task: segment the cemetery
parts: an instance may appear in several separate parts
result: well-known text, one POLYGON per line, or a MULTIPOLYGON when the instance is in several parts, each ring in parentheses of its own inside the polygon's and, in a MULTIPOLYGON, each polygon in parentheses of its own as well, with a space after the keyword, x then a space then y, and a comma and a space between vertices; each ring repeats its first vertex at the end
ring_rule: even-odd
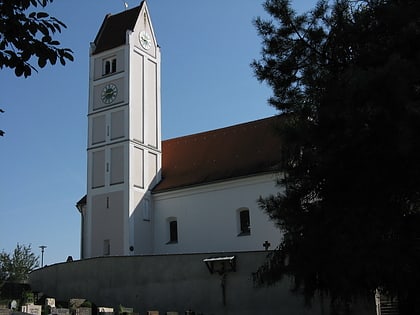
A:
MULTIPOLYGON (((24 298, 20 299, 4 300, 0 300, 0 315, 70 315, 139 315, 139 313, 134 312, 133 308, 120 305, 117 309, 111 307, 97 306, 93 303, 84 299, 71 299, 68 301, 58 301, 54 298, 47 298, 42 296, 38 299, 37 294, 29 293, 29 295, 33 297, 29 300, 24 298)), ((196 313, 188 309, 184 314, 191 315, 200 315, 200 313, 196 313)), ((159 311, 147 311, 147 315, 160 315, 159 311)), ((179 315, 180 313, 171 311, 163 313, 167 315, 179 315)))

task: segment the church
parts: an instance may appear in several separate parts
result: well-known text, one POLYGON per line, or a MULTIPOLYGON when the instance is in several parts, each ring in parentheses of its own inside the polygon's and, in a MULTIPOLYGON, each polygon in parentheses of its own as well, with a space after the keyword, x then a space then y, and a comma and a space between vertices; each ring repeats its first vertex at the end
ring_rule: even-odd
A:
POLYGON ((144 0, 139 6, 118 14, 106 16, 90 49, 87 163, 87 194, 75 205, 81 214, 81 258, 117 256, 255 251, 272 249, 280 242, 281 234, 278 228, 258 206, 258 197, 277 193, 280 189, 276 184, 280 159, 280 140, 275 131, 275 125, 279 117, 273 117, 162 141, 161 136, 161 96, 160 91, 161 55, 146 2, 144 0))
MULTIPOLYGON (((319 315, 328 313, 328 304, 322 297, 314 299, 314 308, 307 308, 298 296, 290 292, 291 279, 286 277, 274 286, 258 288, 253 284, 252 275, 266 260, 267 250, 274 249, 281 241, 281 231, 258 206, 258 198, 279 192, 281 188, 276 184, 279 174, 281 140, 275 130, 282 116, 276 116, 209 131, 166 140, 161 140, 161 120, 160 49, 152 25, 147 5, 144 0, 139 6, 118 14, 106 16, 90 49, 87 162, 87 194, 75 205, 81 214, 81 259, 37 269, 29 275, 32 289, 64 301, 80 296, 99 305, 118 309, 123 305, 132 308, 138 314, 212 314, 247 315, 262 314, 319 315)), ((374 305, 370 303, 356 314, 374 314, 374 305)))

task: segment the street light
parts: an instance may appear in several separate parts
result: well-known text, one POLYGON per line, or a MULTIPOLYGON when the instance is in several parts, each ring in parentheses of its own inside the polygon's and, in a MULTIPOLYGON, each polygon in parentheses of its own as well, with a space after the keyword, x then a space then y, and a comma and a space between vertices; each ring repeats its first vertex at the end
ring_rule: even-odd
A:
POLYGON ((41 269, 43 266, 43 260, 45 247, 46 248, 48 247, 44 245, 42 245, 38 247, 41 249, 41 269))

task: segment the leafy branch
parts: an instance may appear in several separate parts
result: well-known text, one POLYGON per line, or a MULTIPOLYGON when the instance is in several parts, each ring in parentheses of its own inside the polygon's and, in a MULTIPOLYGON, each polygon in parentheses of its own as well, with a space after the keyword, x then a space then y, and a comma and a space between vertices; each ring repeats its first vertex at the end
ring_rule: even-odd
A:
POLYGON ((52 3, 54 0, 15 0, 13 1, 0 1, 0 69, 5 68, 14 69, 16 76, 30 76, 33 70, 37 73, 37 69, 33 64, 32 58, 36 59, 36 63, 39 68, 43 68, 49 63, 54 66, 58 60, 63 66, 68 61, 74 61, 72 49, 60 47, 60 42, 52 37, 58 33, 61 33, 66 26, 63 22, 45 12, 27 12, 31 6, 45 8, 48 3, 52 3))

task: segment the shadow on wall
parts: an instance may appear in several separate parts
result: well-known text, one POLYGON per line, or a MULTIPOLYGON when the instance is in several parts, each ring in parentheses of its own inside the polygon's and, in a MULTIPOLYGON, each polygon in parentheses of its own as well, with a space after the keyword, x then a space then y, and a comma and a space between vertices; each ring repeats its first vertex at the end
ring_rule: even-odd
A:
MULTIPOLYGON (((193 310, 197 313, 238 315, 271 314, 305 315, 328 314, 328 301, 315 300, 311 309, 306 307, 302 298, 290 292, 291 282, 287 279, 271 287, 256 288, 252 281, 252 275, 263 262, 268 252, 259 251, 257 252, 248 252, 200 254, 102 257, 53 265, 45 268, 36 270, 30 274, 30 283, 33 290, 41 291, 60 300, 67 300, 77 297, 87 299, 101 305, 116 308, 120 305, 124 305, 141 314, 151 310, 156 310, 164 314, 168 311, 175 311, 182 314, 187 310, 193 310)), ((372 296, 372 302, 367 305, 360 305, 356 315, 375 314, 375 302, 372 296)))

